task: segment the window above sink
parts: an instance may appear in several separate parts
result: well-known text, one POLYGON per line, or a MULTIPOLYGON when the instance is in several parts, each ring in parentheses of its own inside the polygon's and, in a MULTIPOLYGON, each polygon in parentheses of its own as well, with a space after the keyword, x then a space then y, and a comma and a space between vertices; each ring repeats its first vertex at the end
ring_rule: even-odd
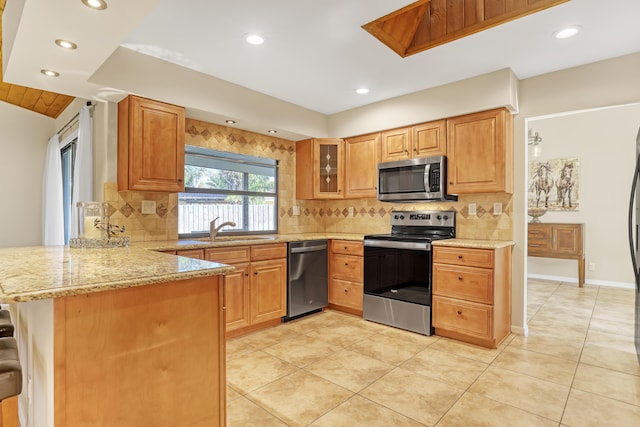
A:
POLYGON ((208 237, 210 221, 219 217, 218 223, 233 221, 237 226, 223 228, 215 240, 220 240, 227 235, 266 233, 271 234, 277 233, 277 199, 278 165, 277 160, 215 150, 187 145, 185 149, 185 193, 179 193, 178 206, 178 231, 180 239, 189 238, 208 237))

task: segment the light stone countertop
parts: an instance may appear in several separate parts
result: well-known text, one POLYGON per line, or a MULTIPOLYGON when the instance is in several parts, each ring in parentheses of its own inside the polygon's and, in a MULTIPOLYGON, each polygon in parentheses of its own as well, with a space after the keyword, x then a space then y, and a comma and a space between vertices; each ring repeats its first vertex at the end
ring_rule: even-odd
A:
POLYGON ((38 247, 0 248, 0 303, 18 302, 61 297, 107 290, 139 286, 198 277, 219 275, 234 270, 232 266, 134 248, 79 249, 62 246, 38 247))
POLYGON ((339 233, 300 233, 298 234, 272 234, 258 235, 236 236, 221 236, 215 240, 211 241, 205 238, 196 240, 192 239, 140 242, 131 243, 131 247, 148 249, 156 251, 164 251, 183 250, 233 246, 281 243, 309 240, 333 239, 346 240, 363 241, 365 234, 339 233))
POLYGON ((432 242, 433 247, 434 246, 461 247, 471 248, 490 249, 496 249, 509 246, 514 246, 516 242, 510 241, 498 241, 486 240, 464 239, 455 238, 453 239, 447 239, 439 240, 432 242))
MULTIPOLYGON (((166 251, 263 244, 322 239, 333 239, 363 241, 365 234, 337 233, 301 233, 252 236, 224 236, 212 242, 207 240, 176 240, 132 243, 130 248, 90 249, 76 249, 63 246, 0 248, 0 303, 19 302, 68 296, 172 281, 198 277, 218 275, 233 271, 233 267, 219 263, 165 254, 157 251, 166 251)), ((432 243, 437 246, 484 248, 491 249, 514 245, 513 241, 496 241, 465 239, 446 239, 432 243)))

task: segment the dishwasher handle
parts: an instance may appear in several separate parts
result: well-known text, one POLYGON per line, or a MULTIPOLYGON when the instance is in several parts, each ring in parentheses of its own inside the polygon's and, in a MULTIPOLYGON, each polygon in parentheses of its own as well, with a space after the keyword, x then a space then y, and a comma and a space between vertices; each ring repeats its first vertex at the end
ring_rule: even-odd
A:
POLYGON ((320 251, 325 250, 329 247, 328 246, 325 242, 325 244, 315 245, 316 246, 300 247, 291 247, 290 249, 290 253, 303 253, 320 251))

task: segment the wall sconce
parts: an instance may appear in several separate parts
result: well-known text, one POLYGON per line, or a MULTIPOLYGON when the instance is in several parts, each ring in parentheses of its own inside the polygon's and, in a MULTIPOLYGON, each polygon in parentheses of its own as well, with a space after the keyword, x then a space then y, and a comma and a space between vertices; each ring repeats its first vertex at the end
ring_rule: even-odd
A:
POLYGON ((541 153, 541 146, 542 138, 540 137, 538 131, 534 133, 530 127, 528 130, 528 145, 531 149, 533 157, 540 157, 541 153))

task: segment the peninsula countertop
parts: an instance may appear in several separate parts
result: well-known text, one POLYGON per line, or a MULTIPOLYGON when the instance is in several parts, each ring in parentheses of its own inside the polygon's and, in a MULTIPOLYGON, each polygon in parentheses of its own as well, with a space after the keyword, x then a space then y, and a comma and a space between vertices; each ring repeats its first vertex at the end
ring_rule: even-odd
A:
POLYGON ((64 246, 41 246, 37 247, 0 248, 0 303, 18 302, 61 297, 113 289, 125 288, 199 277, 219 275, 234 270, 233 267, 223 264, 161 253, 146 249, 129 247, 102 249, 72 248, 64 246))

